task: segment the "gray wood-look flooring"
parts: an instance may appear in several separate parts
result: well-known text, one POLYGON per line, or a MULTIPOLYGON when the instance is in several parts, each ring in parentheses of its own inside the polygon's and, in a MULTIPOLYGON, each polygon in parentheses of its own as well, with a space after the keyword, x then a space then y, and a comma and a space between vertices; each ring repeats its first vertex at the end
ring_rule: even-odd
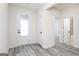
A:
POLYGON ((9 51, 9 56, 79 56, 79 49, 65 44, 58 44, 50 48, 46 49, 42 48, 39 44, 30 44, 26 45, 13 48, 10 48, 9 51))

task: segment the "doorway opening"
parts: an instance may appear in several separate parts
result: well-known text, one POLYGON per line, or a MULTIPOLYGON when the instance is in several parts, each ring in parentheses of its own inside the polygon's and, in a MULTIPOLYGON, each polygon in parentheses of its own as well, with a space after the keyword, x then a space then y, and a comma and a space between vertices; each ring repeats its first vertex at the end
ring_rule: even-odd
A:
POLYGON ((64 35, 63 33, 64 37, 63 42, 66 44, 73 46, 73 18, 64 18, 63 27, 64 30, 63 31, 64 35))

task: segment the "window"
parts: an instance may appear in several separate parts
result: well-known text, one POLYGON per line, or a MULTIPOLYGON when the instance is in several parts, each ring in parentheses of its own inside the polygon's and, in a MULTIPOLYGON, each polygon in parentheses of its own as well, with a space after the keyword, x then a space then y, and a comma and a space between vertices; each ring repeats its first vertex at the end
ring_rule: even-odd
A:
POLYGON ((20 22, 21 24, 21 34, 20 32, 21 36, 27 36, 28 34, 28 20, 26 18, 22 18, 20 22))

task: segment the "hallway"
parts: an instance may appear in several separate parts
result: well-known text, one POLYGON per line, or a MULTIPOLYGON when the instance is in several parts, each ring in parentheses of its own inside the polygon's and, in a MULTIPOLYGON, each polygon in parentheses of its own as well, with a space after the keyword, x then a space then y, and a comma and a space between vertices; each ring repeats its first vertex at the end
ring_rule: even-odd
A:
POLYGON ((14 48, 10 48, 9 51, 9 56, 79 56, 79 49, 65 44, 57 44, 56 46, 46 49, 42 48, 39 44, 31 44, 27 45, 21 46, 14 48))

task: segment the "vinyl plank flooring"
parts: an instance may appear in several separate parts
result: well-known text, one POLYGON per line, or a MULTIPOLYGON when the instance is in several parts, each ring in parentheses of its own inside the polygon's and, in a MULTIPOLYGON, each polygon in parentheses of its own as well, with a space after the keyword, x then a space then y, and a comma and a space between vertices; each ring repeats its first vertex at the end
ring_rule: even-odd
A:
POLYGON ((37 46, 31 45, 31 47, 34 51, 37 57, 38 56, 43 56, 43 55, 39 50, 38 48, 35 47, 37 46))
POLYGON ((53 47, 54 48, 49 48, 55 51, 58 55, 59 56, 64 56, 64 54, 62 53, 57 49, 53 47))
POLYGON ((50 48, 46 49, 42 48, 39 44, 27 44, 29 45, 18 46, 20 47, 10 48, 9 51, 9 56, 79 56, 79 49, 65 44, 59 44, 50 48))
POLYGON ((67 51, 61 48, 56 46, 57 47, 53 47, 55 48, 61 52, 64 56, 73 56, 74 54, 67 51))
POLYGON ((74 47, 73 49, 73 46, 72 46, 65 44, 60 44, 57 46, 60 46, 73 50, 79 53, 79 49, 74 47))
POLYGON ((42 56, 50 56, 50 54, 49 54, 43 49, 37 46, 38 50, 44 55, 42 56))
POLYGON ((57 56, 54 52, 49 49, 43 49, 49 54, 51 55, 49 56, 57 56))
MULTIPOLYGON (((73 53, 71 54, 79 55, 79 52, 77 50, 76 52, 74 48, 74 50, 66 47, 67 46, 61 46, 60 48, 61 48, 67 51, 73 53)), ((59 47, 59 45, 57 46, 59 47)))

